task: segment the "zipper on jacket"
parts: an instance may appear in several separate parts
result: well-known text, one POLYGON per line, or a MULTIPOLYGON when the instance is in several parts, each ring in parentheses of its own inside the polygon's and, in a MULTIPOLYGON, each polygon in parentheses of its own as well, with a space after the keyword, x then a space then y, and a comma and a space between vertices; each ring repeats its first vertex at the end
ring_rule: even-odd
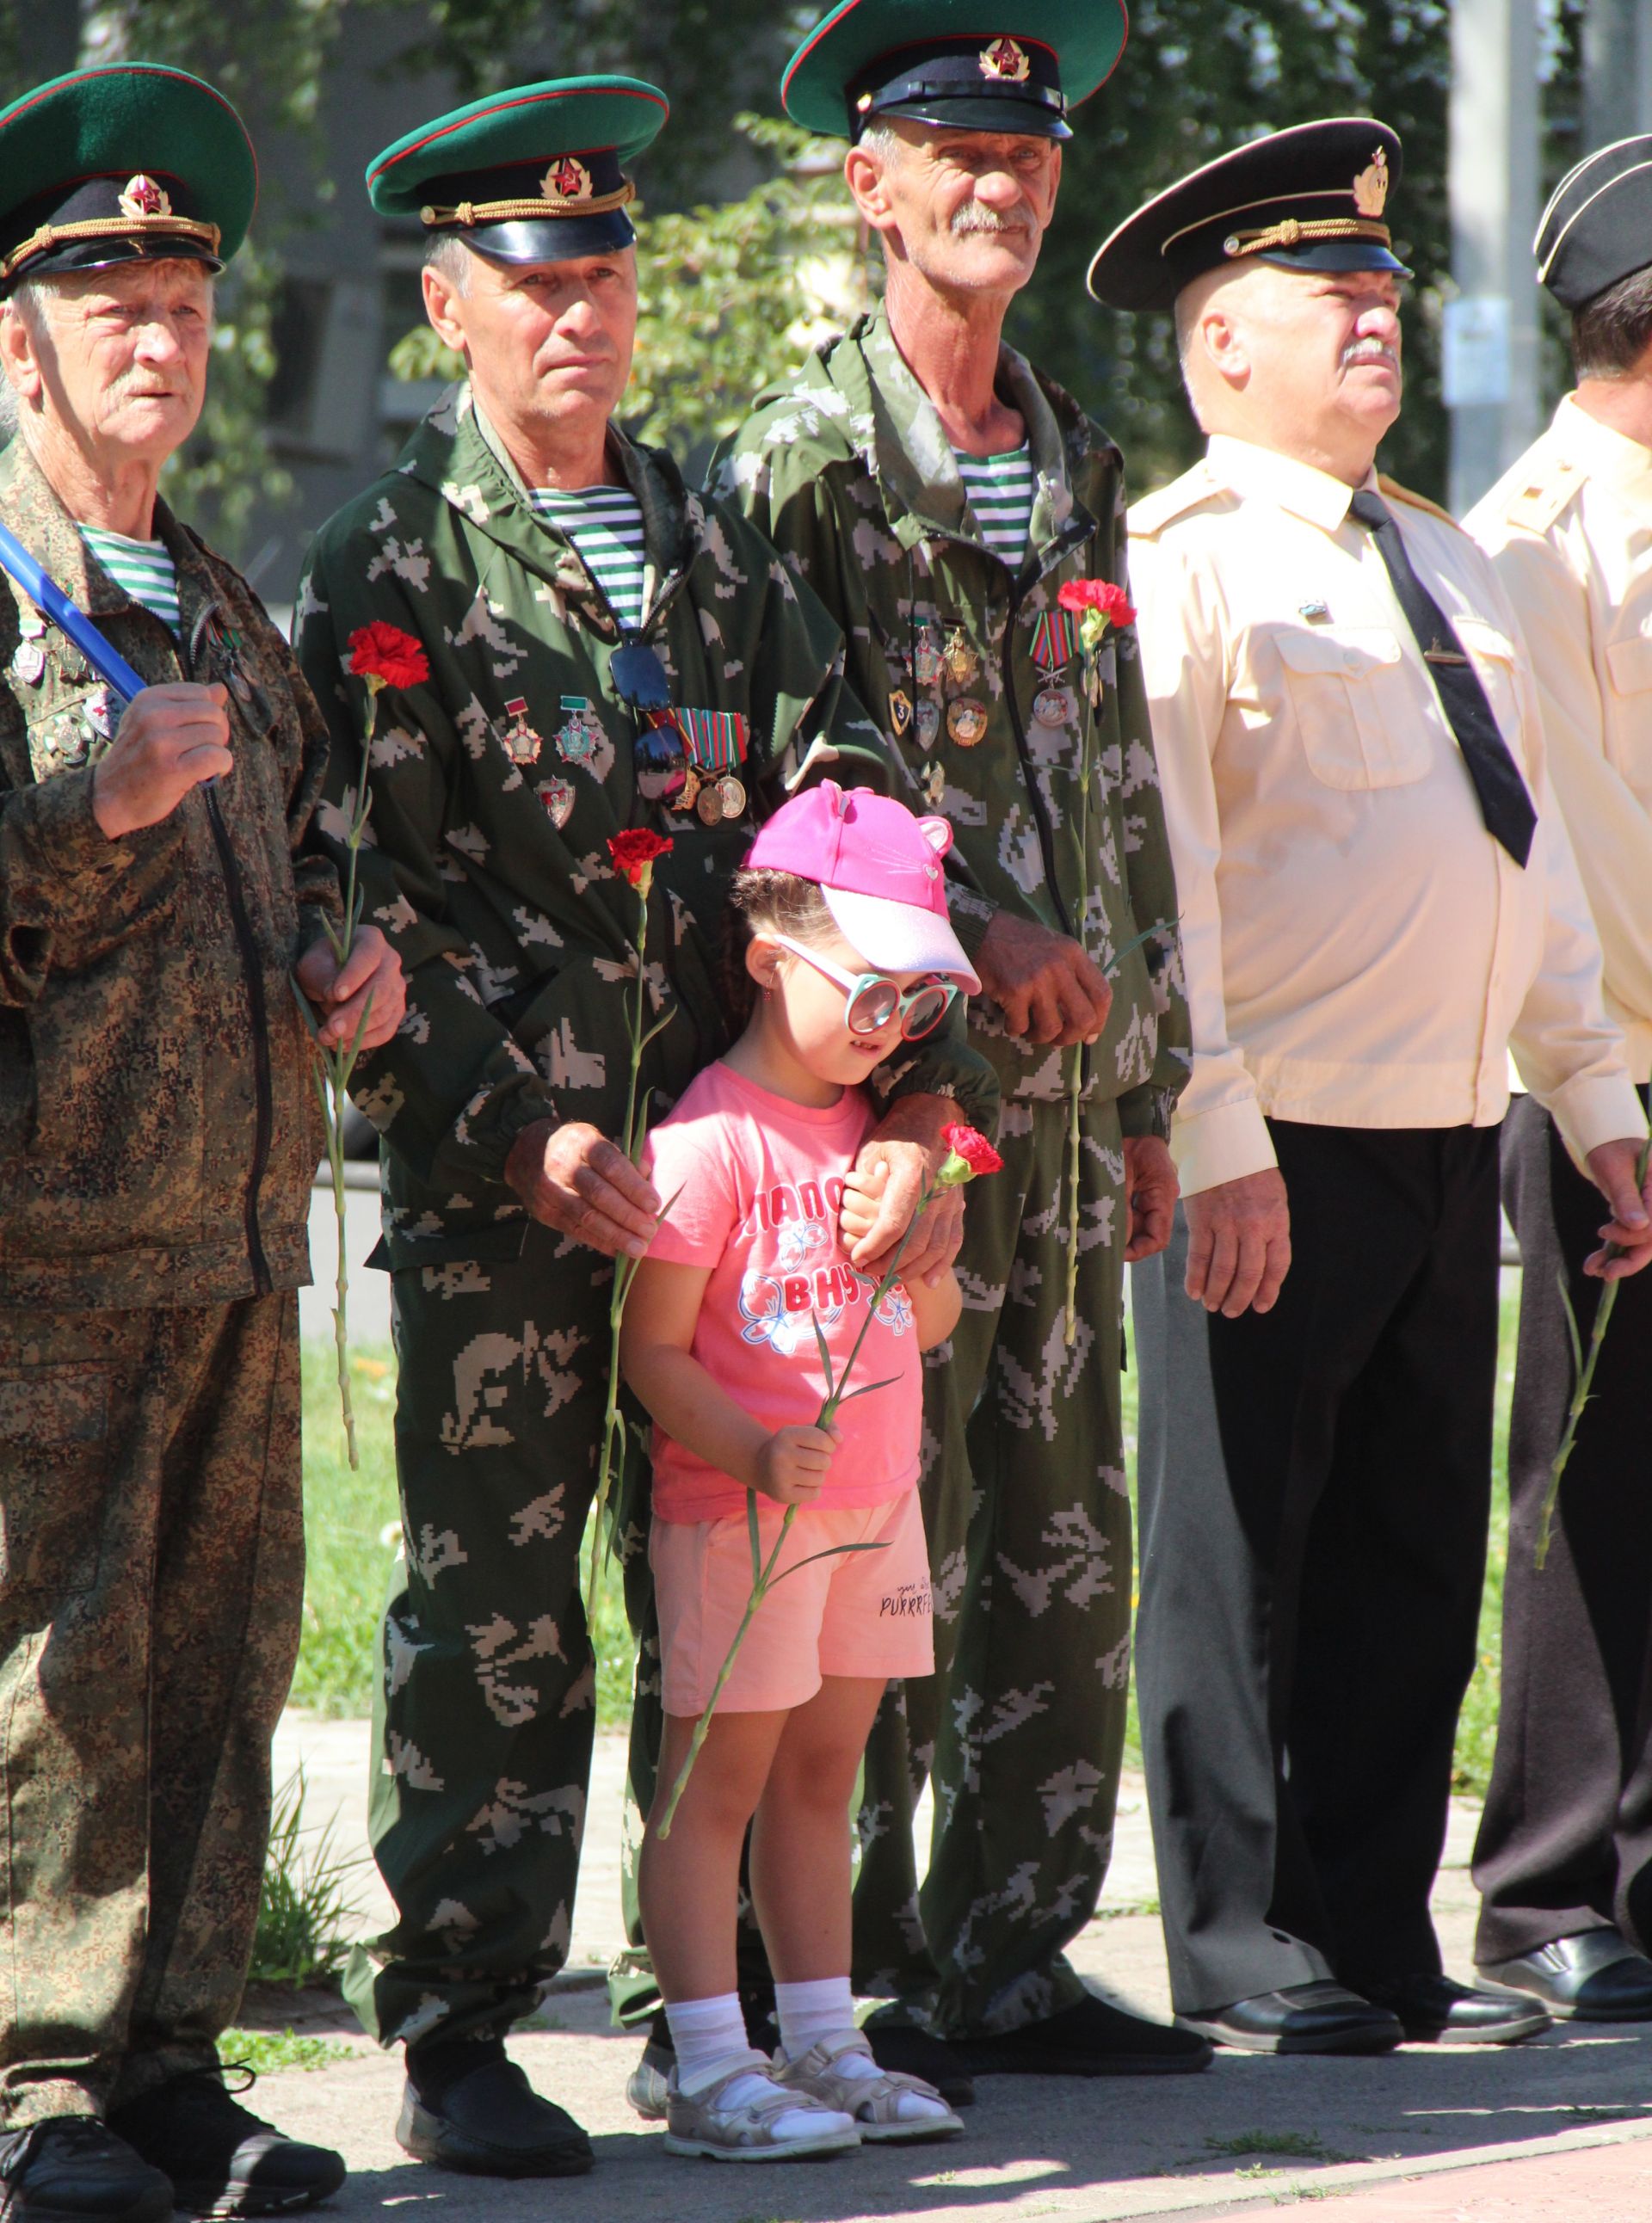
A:
MULTIPOLYGON (((255 1109, 253 1152, 243 1197, 243 1222, 248 1255, 257 1296, 272 1291, 273 1280, 262 1244, 258 1216, 260 1193, 268 1162, 273 1135, 273 1094, 268 1035, 268 1017, 262 967, 246 904, 243 882, 222 809, 215 779, 204 784, 202 792, 219 861, 244 977, 253 1039, 255 1109)), ((217 610, 216 602, 205 605, 191 632, 189 662, 192 672, 205 627, 217 610)))

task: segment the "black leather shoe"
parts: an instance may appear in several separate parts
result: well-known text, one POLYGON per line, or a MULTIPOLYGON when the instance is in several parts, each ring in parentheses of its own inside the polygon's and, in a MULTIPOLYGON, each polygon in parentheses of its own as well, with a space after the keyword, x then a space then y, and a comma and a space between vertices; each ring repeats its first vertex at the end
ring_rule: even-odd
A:
POLYGON ((916 2075, 930 2084, 952 2107, 968 2106, 975 2102, 974 2078, 959 2056, 961 2049, 914 2025, 888 2018, 875 2012, 862 2026, 862 2033, 870 2044, 875 2062, 884 2069, 916 2075))
POLYGON ((585 2174, 595 2159, 586 2133, 564 2111, 534 2093, 521 2069, 508 2061, 501 2046, 477 2048, 479 2064, 421 2096, 417 2056, 409 2058, 409 2075, 395 2135, 401 2148, 415 2158, 455 2172, 511 2178, 566 2176, 585 2174))
POLYGON ((1549 2013, 1534 1999, 1494 1991, 1471 1988, 1440 1974, 1420 1973, 1399 1978, 1363 1982, 1361 1991, 1373 2004, 1388 2008, 1401 2020, 1408 2041, 1505 2044, 1526 2039, 1551 2026, 1549 2013))
POLYGON ((228 2218, 273 2215, 311 2207, 339 2189, 347 2176, 344 2160, 337 2152, 292 2139, 238 2104, 219 2072, 203 2070, 173 2078, 110 2114, 110 2124, 142 2158, 170 2177, 179 2206, 197 2215, 228 2218))
POLYGON ((1489 1987, 1533 1996, 1556 2018, 1611 2022, 1652 2019, 1652 1962, 1640 1954, 1614 1929, 1602 1927, 1564 1937, 1527 1954, 1501 1962, 1479 1965, 1476 1973, 1489 1987))
POLYGON ((1392 2050, 1406 2035, 1397 2016, 1332 1981, 1321 1980, 1250 1997, 1207 2013, 1177 2015, 1177 2025, 1218 2044, 1239 2050, 1275 2054, 1371 2054, 1392 2050))
POLYGON ((976 2075, 997 2073, 1087 2076, 1190 2073, 1207 2068, 1213 2058, 1211 2045, 1187 2031, 1129 2013, 1092 1994, 1065 2009, 1012 2031, 949 2042, 948 2050, 976 2075))
POLYGON ((168 2223, 173 2207, 173 2188, 168 2177, 146 2163, 121 2138, 93 2117, 53 2117, 0 2138, 0 2216, 7 2223, 168 2223))

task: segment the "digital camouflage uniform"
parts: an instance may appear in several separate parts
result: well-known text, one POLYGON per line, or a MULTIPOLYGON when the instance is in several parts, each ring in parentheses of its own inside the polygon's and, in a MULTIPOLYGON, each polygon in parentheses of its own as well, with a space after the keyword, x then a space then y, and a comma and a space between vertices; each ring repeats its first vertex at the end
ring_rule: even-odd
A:
POLYGON ((905 800, 945 814, 955 829, 949 895, 955 926, 972 958, 999 906, 1081 941, 1101 966, 1153 927, 1165 929, 1119 961, 1108 1024, 1084 1064, 1076 1341, 1065 1342, 1068 1108, 1075 1055, 1011 1038, 990 998, 972 1002, 970 1038, 999 1076, 1003 1172, 970 1189, 959 1270, 965 1310, 949 1345, 930 1354, 923 1488, 935 1586, 937 1675, 891 1690, 867 1751, 855 1912, 855 1986, 908 2001, 943 2036, 1012 2028, 1056 2012, 1081 1994, 1062 1950, 1093 1913, 1108 1861, 1126 1704, 1132 1552, 1120 1427, 1124 1136, 1163 1135, 1189 1062, 1173 877, 1133 632, 1065 668, 1065 715, 1049 723, 1032 706, 1051 681, 1048 617, 1066 580, 1124 580, 1124 494, 1120 454, 1068 396, 1006 349, 998 390, 1025 418, 1037 482, 1030 556, 1016 571, 986 548, 936 412, 900 356, 881 312, 816 351, 789 385, 766 394, 713 469, 713 490, 741 506, 845 627, 851 683, 899 740, 905 800), (927 1880, 917 1887, 909 1823, 925 1774, 934 1781, 936 1822, 927 1880), (985 728, 973 746, 953 738, 948 713, 960 698, 980 708, 985 728), (932 656, 960 636, 955 669, 932 656), (1085 806, 1080 764, 1094 767, 1085 806))
MULTIPOLYGON (((360 756, 363 689, 344 675, 350 634, 375 619, 416 634, 431 658, 430 684, 381 696, 372 755, 367 916, 385 929, 408 974, 408 1015, 396 1041, 363 1064, 357 1100, 381 1130, 386 1237, 400 1375, 395 1432, 407 1552, 384 1621, 382 1760, 373 1803, 374 1848, 400 1918, 351 1968, 350 1995, 381 2040, 499 2034, 530 2007, 567 1954, 594 1718, 594 1666, 579 1591, 579 1543, 591 1499, 609 1355, 609 1261, 531 1222, 502 1176, 513 1138, 545 1118, 621 1129, 639 899, 609 866, 608 837, 650 822, 676 843, 655 870, 646 967, 650 1013, 674 1012, 643 1066, 655 1116, 727 1042, 714 966, 727 885, 754 827, 810 750, 848 782, 889 779, 884 741, 844 687, 838 630, 746 522, 690 494, 667 457, 613 437, 612 455, 641 506, 648 561, 644 636, 665 664, 678 708, 747 714, 750 751, 741 775, 754 809, 712 826, 648 805, 634 785, 634 721, 609 678, 617 623, 571 543, 531 509, 519 478, 461 386, 417 430, 396 467, 325 527, 314 545, 300 608, 300 655, 335 727, 330 828, 360 756)), ((992 1112, 991 1076, 956 1043, 940 1042, 900 1068, 904 1089, 966 1090, 965 1115, 992 1112)), ((622 1522, 622 1549, 638 1567, 646 1510, 634 1503, 622 1522)), ((658 1711, 658 1650, 644 1654, 644 1699, 658 1711)))
POLYGON ((339 893, 331 862, 308 843, 326 753, 325 730, 282 640, 241 579, 157 504, 154 530, 176 560, 185 649, 96 564, 19 439, 0 457, 0 514, 146 680, 227 683, 236 770, 151 827, 110 842, 91 816, 90 767, 108 746, 109 707, 85 661, 7 581, 0 589, 0 1785, 6 1816, 1 1905, 0 2129, 120 2104, 173 2073, 216 2062, 215 2039, 237 2011, 255 1922, 269 1810, 269 1747, 297 1652, 303 1580, 296 1294, 307 1276, 306 1206, 321 1138, 307 1042, 287 976, 339 893))

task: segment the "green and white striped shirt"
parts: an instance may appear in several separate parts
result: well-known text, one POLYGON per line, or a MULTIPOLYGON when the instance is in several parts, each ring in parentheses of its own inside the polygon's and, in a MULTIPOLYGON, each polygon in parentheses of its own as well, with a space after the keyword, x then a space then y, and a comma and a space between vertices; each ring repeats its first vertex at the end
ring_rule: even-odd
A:
POLYGON ((1025 444, 1015 450, 981 458, 954 450, 971 509, 987 547, 1012 567, 1018 567, 1027 550, 1036 484, 1030 444, 1025 444))
POLYGON ((173 558, 161 539, 136 539, 84 525, 78 527, 91 554, 133 600, 153 613, 177 636, 181 629, 176 568, 173 558))
POLYGON ((558 526, 573 544, 624 627, 640 627, 643 614, 645 549, 642 517, 639 503, 628 488, 603 486, 576 490, 533 488, 529 498, 536 513, 558 526))

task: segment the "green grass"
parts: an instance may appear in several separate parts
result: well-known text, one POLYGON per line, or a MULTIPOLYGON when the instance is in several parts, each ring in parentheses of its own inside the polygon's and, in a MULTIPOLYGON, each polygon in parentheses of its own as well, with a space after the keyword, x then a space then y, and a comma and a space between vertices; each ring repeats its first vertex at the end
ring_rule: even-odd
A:
POLYGON ((284 2070, 315 2071, 354 2056, 351 2048, 313 2036, 296 2034, 290 2026, 281 2032, 231 2028, 223 2033, 218 2042, 219 2056, 227 2064, 243 2065, 260 2076, 284 2070))
MULTIPOLYGON (((362 1345, 352 1351, 352 1389, 362 1468, 352 1474, 346 1460, 331 1344, 305 1345, 305 1484, 308 1558, 303 1640, 293 1694, 293 1703, 332 1716, 359 1716, 370 1710, 375 1632, 394 1553, 382 1536, 398 1518, 391 1434, 394 1359, 387 1346, 362 1345)), ((1497 1718, 1503 1576, 1507 1537, 1506 1445, 1519 1279, 1510 1275, 1502 1309, 1498 1396, 1493 1512, 1477 1665, 1460 1722, 1454 1781, 1466 1795, 1483 1792, 1489 1776, 1497 1718)), ((630 1647, 617 1572, 608 1568, 599 1591, 597 1710, 600 1725, 621 1725, 629 1716, 630 1647)), ((1132 1370, 1124 1379, 1124 1428, 1133 1474, 1137 1423, 1137 1378, 1132 1370)), ((1141 1764, 1133 1686, 1126 1739, 1129 1764, 1141 1764)))

